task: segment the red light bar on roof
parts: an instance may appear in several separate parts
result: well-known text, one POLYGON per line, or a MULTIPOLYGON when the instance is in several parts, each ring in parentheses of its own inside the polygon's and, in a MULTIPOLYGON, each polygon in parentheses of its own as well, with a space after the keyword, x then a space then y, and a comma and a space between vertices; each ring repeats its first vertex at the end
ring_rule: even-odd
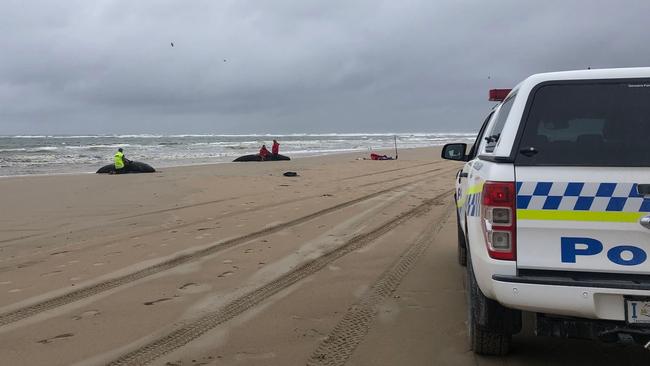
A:
POLYGON ((489 91, 489 101, 496 101, 500 102, 504 100, 508 95, 510 93, 512 89, 492 89, 490 90, 489 91))

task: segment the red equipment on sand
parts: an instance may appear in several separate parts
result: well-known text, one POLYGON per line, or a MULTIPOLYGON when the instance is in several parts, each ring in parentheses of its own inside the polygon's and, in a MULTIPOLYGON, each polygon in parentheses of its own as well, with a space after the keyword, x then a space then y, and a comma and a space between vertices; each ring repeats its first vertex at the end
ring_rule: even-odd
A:
POLYGON ((372 153, 370 154, 371 160, 394 160, 393 158, 386 155, 381 155, 374 153, 372 153))

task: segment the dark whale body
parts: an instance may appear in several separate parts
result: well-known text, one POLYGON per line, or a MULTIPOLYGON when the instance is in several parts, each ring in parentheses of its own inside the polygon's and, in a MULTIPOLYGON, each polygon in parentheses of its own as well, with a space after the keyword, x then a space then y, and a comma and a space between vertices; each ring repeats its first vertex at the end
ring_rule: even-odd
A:
MULTIPOLYGON (((121 173, 150 173, 155 172, 155 169, 149 165, 145 163, 134 161, 132 161, 123 168, 121 173)), ((114 173, 115 169, 114 164, 109 164, 99 169, 96 173, 103 174, 107 174, 114 173)))
POLYGON ((266 160, 262 160, 260 156, 257 154, 250 154, 252 155, 247 155, 241 156, 232 161, 235 162, 248 162, 271 161, 285 161, 290 160, 290 158, 286 156, 278 154, 274 155, 269 155, 266 160))

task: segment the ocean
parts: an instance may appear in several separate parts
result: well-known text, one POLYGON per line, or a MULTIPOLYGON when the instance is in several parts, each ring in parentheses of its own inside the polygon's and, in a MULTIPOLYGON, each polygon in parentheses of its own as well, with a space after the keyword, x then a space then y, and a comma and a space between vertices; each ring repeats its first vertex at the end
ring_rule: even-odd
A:
POLYGON ((438 146, 450 142, 472 142, 475 137, 474 133, 455 133, 416 133, 382 134, 362 133, 346 134, 232 135, 206 134, 186 135, 151 135, 147 134, 133 135, 35 136, 0 136, 0 176, 44 174, 89 173, 94 172, 103 165, 112 163, 112 158, 118 147, 122 147, 128 159, 147 163, 157 168, 187 165, 228 162, 241 155, 257 153, 262 144, 266 144, 269 149, 274 137, 281 144, 280 153, 294 157, 299 157, 350 152, 367 152, 383 149, 392 149, 394 145, 393 138, 397 136, 398 149, 419 147, 438 146))

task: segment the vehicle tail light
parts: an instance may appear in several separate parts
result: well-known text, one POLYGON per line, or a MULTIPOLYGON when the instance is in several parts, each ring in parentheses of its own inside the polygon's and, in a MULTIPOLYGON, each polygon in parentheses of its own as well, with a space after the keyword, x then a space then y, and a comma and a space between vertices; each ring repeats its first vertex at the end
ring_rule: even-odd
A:
POLYGON ((489 256, 494 259, 509 260, 516 260, 516 229, 515 210, 516 194, 514 182, 498 182, 486 181, 483 187, 481 219, 483 232, 485 237, 489 256))
POLYGON ((490 90, 489 91, 489 101, 496 101, 500 102, 506 99, 506 98, 511 91, 513 89, 492 89, 490 90))

